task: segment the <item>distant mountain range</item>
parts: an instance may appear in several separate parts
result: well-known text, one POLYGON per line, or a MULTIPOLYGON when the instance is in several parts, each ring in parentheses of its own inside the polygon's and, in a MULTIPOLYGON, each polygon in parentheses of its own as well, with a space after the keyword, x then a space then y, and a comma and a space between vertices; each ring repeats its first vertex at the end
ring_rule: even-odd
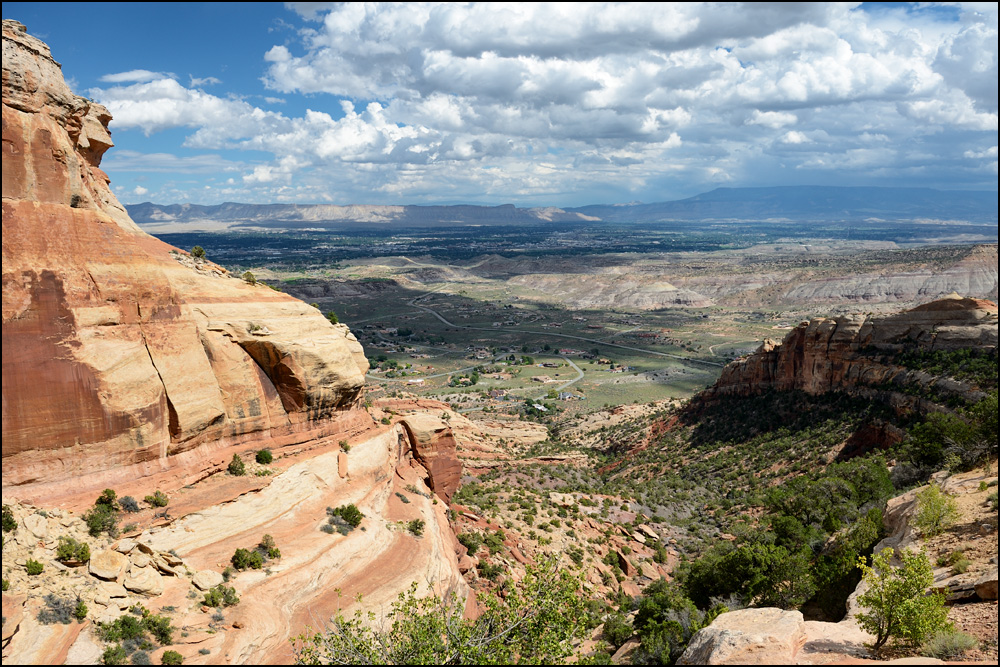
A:
POLYGON ((197 227, 320 228, 328 224, 393 224, 399 226, 430 226, 518 224, 579 221, 648 222, 667 220, 724 220, 859 221, 867 219, 902 220, 936 219, 996 224, 998 219, 997 191, 945 191, 923 188, 847 187, 819 186, 780 186, 756 188, 720 188, 687 199, 647 204, 595 205, 564 209, 552 207, 518 208, 512 205, 490 206, 462 205, 449 206, 261 204, 226 203, 209 206, 190 204, 157 205, 149 202, 126 206, 130 215, 138 224, 173 231, 197 227))

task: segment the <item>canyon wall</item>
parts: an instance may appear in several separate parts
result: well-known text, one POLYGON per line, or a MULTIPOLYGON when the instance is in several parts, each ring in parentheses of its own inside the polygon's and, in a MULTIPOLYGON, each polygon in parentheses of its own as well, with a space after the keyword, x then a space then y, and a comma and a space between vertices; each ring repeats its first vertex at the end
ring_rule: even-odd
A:
POLYGON ((728 365, 717 382, 702 395, 706 399, 729 395, 747 396, 770 390, 801 390, 811 394, 896 383, 917 382, 924 385, 937 382, 949 391, 977 391, 976 387, 964 387, 951 380, 940 380, 918 370, 910 370, 891 363, 892 357, 899 352, 967 349, 988 351, 996 349, 998 336, 997 305, 990 301, 952 295, 891 316, 856 315, 833 318, 815 318, 792 329, 780 344, 766 339, 754 354, 728 365))
POLYGON ((61 492, 68 477, 92 488, 170 468, 177 457, 199 447, 217 448, 277 438, 279 442, 302 441, 320 434, 361 427, 356 412, 368 366, 360 344, 345 326, 330 324, 317 309, 262 285, 250 285, 207 260, 193 257, 140 231, 110 190, 108 177, 100 168, 101 157, 113 145, 107 128, 111 117, 106 108, 71 93, 47 47, 14 21, 3 21, 3 303, 3 491, 28 497, 61 492))

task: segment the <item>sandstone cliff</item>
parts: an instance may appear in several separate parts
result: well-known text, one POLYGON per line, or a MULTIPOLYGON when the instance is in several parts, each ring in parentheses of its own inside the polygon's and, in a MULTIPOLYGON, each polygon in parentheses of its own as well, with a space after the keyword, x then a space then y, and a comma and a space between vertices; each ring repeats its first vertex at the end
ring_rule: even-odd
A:
POLYGON ((935 378, 919 370, 907 369, 892 363, 893 356, 900 352, 970 349, 987 351, 996 349, 998 336, 997 305, 990 301, 966 298, 954 295, 887 317, 857 315, 832 318, 818 318, 802 323, 788 333, 781 344, 766 339, 755 353, 726 367, 717 383, 702 395, 706 399, 730 395, 746 396, 769 390, 801 390, 811 394, 820 394, 833 390, 851 390, 897 384, 917 383, 959 393, 975 393, 977 388, 947 379, 935 378))
MULTIPOLYGON (((67 477, 94 488, 176 467, 183 454, 200 447, 213 449, 272 438, 301 441, 322 432, 359 428, 360 415, 350 412, 359 399, 368 365, 359 343, 346 327, 331 325, 316 309, 264 286, 251 286, 207 261, 198 260, 140 231, 109 189, 109 179, 99 167, 102 155, 113 145, 107 127, 111 117, 106 108, 71 93, 46 45, 27 34, 21 24, 3 21, 3 433, 3 490, 25 498, 65 494, 67 477)), ((182 463, 190 467, 198 457, 186 457, 182 463)))

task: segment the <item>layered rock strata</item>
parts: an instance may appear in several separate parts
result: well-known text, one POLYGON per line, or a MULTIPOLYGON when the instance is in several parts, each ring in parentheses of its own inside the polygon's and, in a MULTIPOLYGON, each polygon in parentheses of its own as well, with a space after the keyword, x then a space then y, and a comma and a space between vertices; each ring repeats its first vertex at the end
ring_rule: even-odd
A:
POLYGON ((968 349, 985 351, 996 350, 998 335, 997 305, 989 301, 953 295, 888 317, 857 315, 832 318, 815 318, 792 329, 780 344, 766 339, 755 353, 726 367, 717 383, 702 395, 706 398, 731 395, 746 396, 770 390, 800 390, 814 395, 829 391, 915 382, 922 384, 939 383, 944 390, 965 393, 978 390, 949 380, 940 380, 920 371, 907 369, 892 363, 893 356, 901 352, 968 349))
POLYGON ((352 428, 368 365, 360 345, 345 326, 331 325, 315 308, 265 286, 247 284, 206 260, 194 258, 140 231, 111 192, 107 175, 100 168, 101 157, 113 145, 107 128, 111 117, 104 107, 72 94, 45 44, 27 34, 21 23, 3 21, 3 303, 3 490, 25 498, 47 498, 66 492, 66 478, 90 489, 182 466, 197 468, 204 456, 182 456, 197 449, 251 445, 276 438, 280 445, 352 428))

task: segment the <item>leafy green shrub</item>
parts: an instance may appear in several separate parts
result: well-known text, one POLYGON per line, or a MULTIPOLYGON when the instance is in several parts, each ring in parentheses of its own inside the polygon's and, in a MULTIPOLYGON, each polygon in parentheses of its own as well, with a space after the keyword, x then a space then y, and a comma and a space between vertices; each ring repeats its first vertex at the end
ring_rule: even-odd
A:
POLYGON ((98 504, 89 510, 84 514, 83 519, 87 525, 91 536, 96 537, 103 533, 113 536, 117 533, 117 527, 119 519, 119 513, 115 510, 113 506, 105 504, 98 504))
POLYGON ((425 521, 422 519, 413 519, 407 523, 407 528, 410 533, 417 537, 422 536, 425 525, 425 521))
POLYGON ((103 653, 101 659, 102 664, 107 665, 122 665, 127 664, 128 656, 124 648, 119 644, 115 644, 115 645, 107 647, 103 653))
POLYGON ((610 615, 604 620, 603 637, 616 649, 620 648, 634 633, 633 629, 627 618, 618 612, 610 615))
POLYGON ((144 501, 152 507, 166 507, 169 503, 169 498, 165 493, 157 489, 154 494, 145 496, 144 501))
POLYGON ((172 650, 167 650, 162 655, 161 660, 161 664, 166 665, 179 665, 183 663, 183 656, 179 652, 172 650))
POLYGON ((168 645, 172 643, 173 633, 174 629, 171 624, 169 617, 162 615, 150 615, 145 616, 143 620, 144 627, 152 634, 161 645, 168 645))
POLYGON ((226 607, 233 606, 239 603, 239 598, 234 588, 221 584, 204 593, 204 605, 211 607, 226 607))
POLYGON ((251 285, 255 285, 257 281, 255 275, 250 271, 248 270, 243 273, 241 277, 246 283, 251 285))
POLYGON ((29 576, 36 576, 42 573, 44 569, 43 564, 33 559, 27 559, 25 567, 26 567, 26 571, 29 576))
POLYGON ((231 559, 232 565, 236 570, 261 569, 263 562, 263 558, 259 552, 242 548, 238 548, 234 553, 231 559))
POLYGON ((245 475, 246 471, 245 465, 238 453, 234 453, 233 457, 228 466, 228 473, 234 476, 241 476, 245 475))
POLYGON ((95 505, 105 505, 117 509, 118 507, 116 492, 112 489, 105 489, 95 502, 95 505))
POLYGON ((269 534, 264 534, 256 549, 261 555, 267 559, 277 559, 281 557, 280 551, 277 547, 274 538, 269 534))
POLYGON ((959 516, 957 505, 955 500, 942 491, 938 485, 932 483, 929 487, 916 493, 917 508, 914 517, 914 523, 925 536, 934 536, 939 534, 956 521, 959 516))
POLYGON ((63 563, 76 562, 83 563, 90 560, 90 551, 89 546, 85 543, 79 542, 74 538, 66 536, 59 536, 56 551, 56 560, 63 563))
POLYGON ((458 541, 464 546, 465 546, 469 555, 475 555, 482 544, 482 536, 478 533, 460 533, 457 537, 458 541))
POLYGON ((191 249, 190 254, 192 257, 202 259, 206 257, 206 251, 200 245, 196 245, 191 249))
POLYGON ((119 504, 122 510, 129 513, 136 513, 140 511, 140 508, 137 501, 131 496, 124 496, 119 500, 119 504))
POLYGON ((484 536, 484 541, 491 554, 501 553, 504 549, 503 543, 506 538, 506 536, 502 529, 498 529, 493 533, 489 533, 484 536))
POLYGON ((270 464, 273 460, 273 455, 270 450, 265 448, 256 452, 255 459, 258 464, 266 465, 270 464))
POLYGON ((3 579, 2 582, 2 591, 5 592, 9 590, 10 588, 10 583, 8 579, 3 579))
POLYGON ((864 558, 859 559, 859 566, 870 588, 858 598, 859 605, 866 610, 855 615, 861 627, 876 638, 874 648, 879 651, 890 639, 912 644, 918 644, 939 631, 950 629, 950 624, 946 621, 947 610, 944 604, 944 596, 940 593, 925 595, 926 590, 934 581, 931 565, 925 554, 902 550, 899 555, 902 565, 899 569, 890 565, 894 550, 888 547, 872 557, 872 565, 868 566, 864 558))
POLYGON ((353 504, 340 506, 336 508, 327 508, 327 514, 332 517, 337 516, 341 517, 346 523, 355 528, 359 526, 364 517, 363 513, 353 504))
POLYGON ((339 324, 339 319, 335 312, 329 310, 326 314, 327 319, 333 324, 339 324))
POLYGON ((979 643, 975 638, 965 633, 953 629, 938 631, 923 643, 920 650, 923 656, 946 660, 960 658, 967 651, 977 648, 979 643))
POLYGON ((74 608, 73 615, 80 623, 85 620, 89 610, 85 603, 82 599, 78 599, 74 608))
POLYGON ((14 517, 12 508, 7 505, 2 505, 2 528, 3 532, 11 532, 17 528, 17 522, 14 517))

